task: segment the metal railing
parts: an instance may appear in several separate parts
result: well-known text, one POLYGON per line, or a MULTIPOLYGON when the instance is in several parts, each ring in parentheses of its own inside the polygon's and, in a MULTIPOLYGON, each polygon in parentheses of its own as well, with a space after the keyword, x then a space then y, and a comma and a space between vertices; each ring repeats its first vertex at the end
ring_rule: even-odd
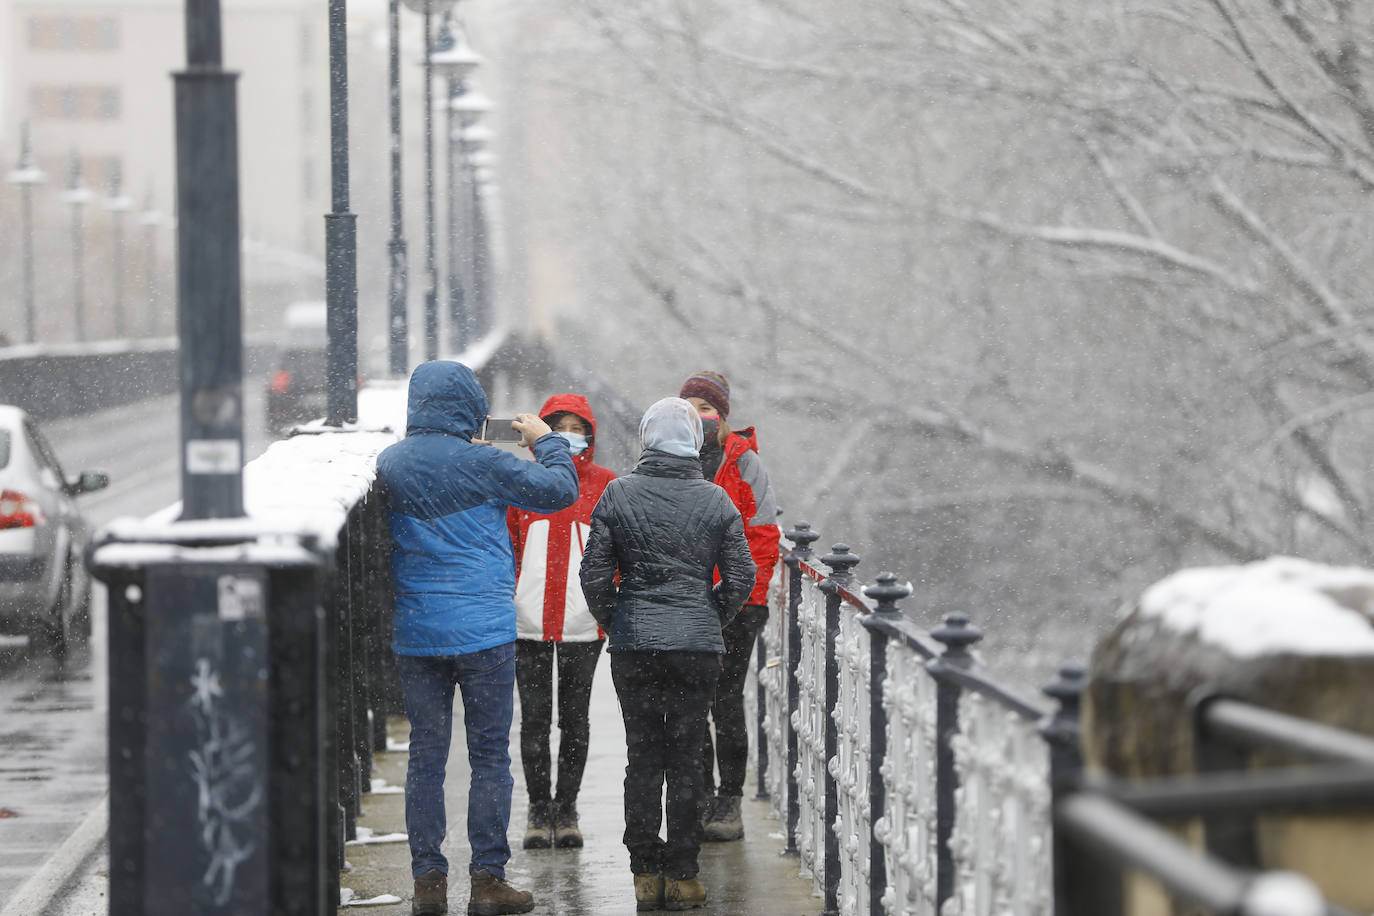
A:
POLYGON ((896 606, 911 590, 886 572, 867 587, 857 587, 852 571, 860 560, 842 543, 817 559, 810 549, 819 536, 803 521, 785 536, 793 543, 774 591, 776 609, 760 635, 757 712, 764 737, 757 752, 760 792, 784 827, 785 846, 822 900, 822 914, 912 914, 916 916, 1116 916, 1124 911, 1124 877, 1133 871, 1153 877, 1168 893, 1219 914, 1317 916, 1344 912, 1324 902, 1310 881, 1290 873, 1258 870, 1255 816, 1292 811, 1374 809, 1374 739, 1224 698, 1199 699, 1195 719, 1202 774, 1150 781, 1085 780, 1079 742, 1079 709, 1086 678, 1082 667, 1065 666, 1041 698, 1027 699, 990 676, 970 649, 982 636, 962 615, 950 615, 929 634, 908 621, 896 606), (1248 769, 1247 752, 1258 747, 1320 760, 1325 766, 1274 771, 1248 769), (1207 849, 1196 849, 1155 821, 1197 818, 1204 823, 1207 849))

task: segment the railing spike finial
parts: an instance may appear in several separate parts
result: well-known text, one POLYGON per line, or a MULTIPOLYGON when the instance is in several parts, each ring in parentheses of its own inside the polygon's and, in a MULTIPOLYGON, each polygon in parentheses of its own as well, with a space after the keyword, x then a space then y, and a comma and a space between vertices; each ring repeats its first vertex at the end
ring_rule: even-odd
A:
POLYGON ((818 533, 812 530, 809 522, 799 520, 794 526, 792 530, 786 533, 785 537, 795 545, 790 554, 800 559, 808 559, 811 555, 810 545, 821 537, 818 533))
POLYGON ((941 661, 966 666, 973 661, 969 648, 983 638, 982 632, 970 624, 968 617, 961 613, 953 613, 945 616, 943 625, 932 632, 931 636, 946 647, 941 657, 941 661))
POLYGON ((886 617, 900 616, 901 612, 896 605, 898 601, 910 596, 913 590, 910 583, 899 583, 895 573, 885 571, 876 576, 876 584, 864 587, 861 592, 867 597, 876 601, 877 605, 874 614, 886 617))
POLYGON ((1082 665, 1070 664, 1059 668, 1056 679, 1042 688, 1042 693, 1056 701, 1057 709, 1040 728, 1041 735, 1053 745, 1061 745, 1076 752, 1079 738, 1081 700, 1086 688, 1086 670, 1082 665))
POLYGON ((835 580, 838 585, 848 586, 853 580, 852 569, 859 564, 861 558, 857 555, 852 553, 848 545, 843 543, 837 543, 832 546, 832 553, 822 556, 820 561, 831 570, 830 578, 835 580))

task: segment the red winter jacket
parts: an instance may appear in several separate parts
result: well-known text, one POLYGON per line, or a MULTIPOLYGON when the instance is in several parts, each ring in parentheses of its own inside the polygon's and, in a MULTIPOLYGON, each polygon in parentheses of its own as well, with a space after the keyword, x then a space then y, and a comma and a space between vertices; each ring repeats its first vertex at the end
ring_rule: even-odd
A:
POLYGON ((779 558, 780 528, 774 523, 777 507, 770 479, 759 457, 754 427, 728 433, 721 463, 713 482, 725 489, 745 520, 746 535, 756 567, 755 588, 748 599, 747 604, 767 605, 768 587, 779 558))
MULTIPOLYGON (((506 516, 516 559, 517 580, 515 596, 518 639, 583 642, 605 637, 587 608, 578 573, 589 529, 591 513, 608 483, 616 477, 613 472, 593 462, 594 443, 581 454, 572 457, 579 484, 579 498, 569 507, 549 516, 511 507, 506 516)), ((538 413, 544 418, 561 411, 569 411, 586 420, 595 435, 595 419, 587 400, 578 394, 561 394, 550 397, 538 413)))

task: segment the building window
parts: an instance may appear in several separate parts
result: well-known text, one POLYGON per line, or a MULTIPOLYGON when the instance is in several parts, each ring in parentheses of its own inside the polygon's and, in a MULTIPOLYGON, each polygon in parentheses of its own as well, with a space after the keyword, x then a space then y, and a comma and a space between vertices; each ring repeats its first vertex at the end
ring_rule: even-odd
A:
POLYGON ((118 120, 122 113, 122 95, 119 87, 101 86, 50 86, 38 85, 30 87, 30 110, 33 117, 40 119, 81 120, 118 120))
POLYGON ((56 51, 107 51, 118 50, 120 43, 119 20, 109 17, 87 17, 33 16, 28 21, 28 47, 33 50, 56 51))

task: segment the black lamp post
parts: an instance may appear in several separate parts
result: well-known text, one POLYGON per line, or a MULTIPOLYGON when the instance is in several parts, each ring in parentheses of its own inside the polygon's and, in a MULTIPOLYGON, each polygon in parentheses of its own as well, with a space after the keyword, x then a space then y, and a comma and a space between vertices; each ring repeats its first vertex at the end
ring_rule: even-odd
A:
POLYGON ((110 173, 108 195, 103 203, 104 208, 112 215, 112 250, 113 310, 115 336, 122 338, 127 335, 124 295, 124 265, 125 251, 123 222, 125 213, 131 209, 132 201, 122 193, 122 174, 116 166, 110 173))
POLYGON ((388 242, 388 369, 392 377, 403 377, 408 370, 407 265, 403 220, 399 46, 399 0, 388 0, 388 56, 391 210, 390 236, 388 242))
POLYGON ((458 179, 459 195, 464 212, 464 235, 461 246, 462 271, 466 278, 468 295, 463 322, 463 336, 469 340, 479 336, 481 303, 479 299, 477 268, 474 244, 479 235, 476 209, 474 156, 480 162, 492 137, 491 131, 477 121, 492 107, 489 101, 481 92, 473 91, 455 99, 453 105, 459 111, 466 126, 458 132, 460 163, 458 179))
POLYGON ((34 230, 32 212, 32 189, 46 180, 45 174, 34 165, 30 143, 29 128, 26 120, 21 127, 21 150, 17 167, 7 174, 7 182, 19 188, 21 195, 22 280, 25 317, 26 342, 31 344, 36 341, 36 315, 34 273, 34 230))
POLYGON ((178 324, 180 345, 182 520, 243 517, 242 485, 243 421, 241 283, 236 74, 223 70, 221 17, 219 0, 185 0, 187 67, 174 75, 177 180, 178 324))
POLYGON ((346 0, 329 0, 329 31, 331 130, 331 186, 332 212, 326 216, 327 366, 328 399, 327 420, 329 425, 338 427, 357 420, 357 362, 356 217, 349 210, 348 110, 347 67, 346 0))
POLYGON ((446 100, 443 105, 445 116, 445 184, 447 200, 447 310, 449 321, 449 345, 454 352, 461 352, 467 341, 463 283, 459 251, 459 216, 463 203, 463 180, 459 174, 457 161, 458 133, 456 121, 462 113, 461 101, 467 94, 466 80, 483 61, 468 45, 464 31, 459 27, 456 40, 450 28, 451 17, 446 15, 435 43, 435 50, 431 57, 431 66, 438 75, 447 78, 446 100))
POLYGON ((84 285, 84 226, 83 209, 93 198, 93 193, 83 184, 79 154, 74 149, 69 158, 67 189, 61 194, 61 200, 71 207, 71 227, 73 262, 73 301, 74 335, 76 341, 82 342, 86 340, 84 285))

